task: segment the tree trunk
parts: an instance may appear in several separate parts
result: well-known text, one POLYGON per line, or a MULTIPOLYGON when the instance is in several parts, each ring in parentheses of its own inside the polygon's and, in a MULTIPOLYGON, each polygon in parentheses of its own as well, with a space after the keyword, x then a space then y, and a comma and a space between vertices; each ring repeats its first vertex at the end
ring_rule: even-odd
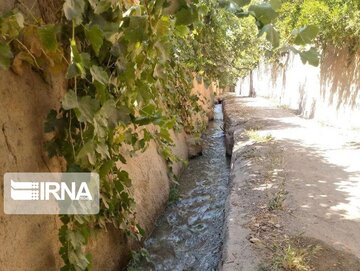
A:
POLYGON ((250 71, 250 86, 249 97, 256 97, 256 94, 253 83, 253 71, 250 71))

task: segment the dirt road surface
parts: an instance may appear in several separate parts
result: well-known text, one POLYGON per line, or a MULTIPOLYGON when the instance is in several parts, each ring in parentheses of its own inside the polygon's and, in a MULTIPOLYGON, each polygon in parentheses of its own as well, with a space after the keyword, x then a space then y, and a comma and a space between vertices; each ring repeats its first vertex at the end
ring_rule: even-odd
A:
POLYGON ((303 119, 287 109, 278 107, 268 100, 261 98, 250 98, 230 97, 224 101, 225 129, 230 149, 233 145, 231 189, 228 202, 227 217, 227 237, 224 247, 224 270, 252 270, 262 262, 261 247, 253 244, 275 231, 281 236, 303 236, 303 243, 315 243, 323 247, 316 260, 312 262, 313 270, 360 271, 360 131, 335 129, 312 120, 303 119), (265 215, 261 210, 267 206, 280 183, 265 177, 270 168, 266 166, 272 156, 269 148, 282 150, 277 154, 282 162, 273 165, 272 174, 276 171, 282 172, 285 199, 280 211, 272 211, 265 215), (261 226, 261 220, 257 219, 259 213, 276 220, 277 226, 267 231, 264 221, 266 235, 261 235, 252 225, 261 226))

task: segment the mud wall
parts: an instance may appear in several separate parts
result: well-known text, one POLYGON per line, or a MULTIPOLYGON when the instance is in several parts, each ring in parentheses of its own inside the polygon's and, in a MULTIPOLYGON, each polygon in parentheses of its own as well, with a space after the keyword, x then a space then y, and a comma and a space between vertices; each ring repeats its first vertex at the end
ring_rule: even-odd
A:
MULTIPOLYGON (((59 108, 61 100, 66 91, 66 82, 63 74, 47 76, 41 76, 33 71, 29 67, 25 67, 21 76, 17 75, 11 71, 0 70, 0 196, 0 270, 15 271, 28 271, 59 270, 62 264, 59 254, 58 228, 62 225, 57 216, 43 216, 5 215, 3 211, 3 176, 5 172, 56 172, 64 170, 64 162, 60 159, 48 159, 44 148, 45 136, 43 132, 44 121, 50 109, 59 108)), ((151 142, 149 147, 145 152, 129 159, 124 169, 128 171, 132 181, 133 193, 136 203, 136 210, 138 221, 147 232, 151 232, 155 221, 167 203, 170 185, 170 181, 167 175, 167 167, 165 162, 159 154, 155 143, 151 142)), ((93 255, 93 270, 120 270, 129 257, 129 249, 135 245, 127 239, 125 235, 116 229, 109 228, 107 232, 99 231, 90 241, 89 248, 93 255)), ((0 1, 0 13, 17 8, 28 14, 24 6, 30 7, 32 14, 48 22, 54 21, 59 9, 64 1, 60 0, 51 1, 47 0, 24 0, 20 2, 13 0, 0 1)), ((220 92, 214 83, 206 89, 202 81, 193 80, 193 93, 199 95, 200 104, 205 111, 199 118, 207 121, 212 118, 213 92, 220 92)), ((184 132, 177 133, 171 132, 175 144, 174 153, 185 160, 188 156, 188 148, 192 152, 197 151, 191 146, 192 142, 184 132)), ((182 163, 174 167, 178 175, 182 168, 182 163)))
MULTIPOLYGON (((0 71, 0 174, 2 185, 4 172, 35 172, 60 171, 64 169, 64 165, 60 159, 48 159, 44 148, 45 136, 43 132, 44 121, 50 109, 59 107, 61 98, 65 92, 65 82, 61 76, 55 77, 47 84, 40 76, 29 68, 25 68, 23 75, 19 76, 10 71, 0 71)), ((36 270, 59 270, 61 262, 58 252, 60 245, 58 241, 57 233, 61 223, 56 216, 36 216, 4 215, 3 210, 3 192, 1 188, 0 205, 0 269, 9 271, 36 270)), ((155 220, 161 213, 168 199, 170 181, 167 175, 167 167, 165 162, 159 154, 155 143, 151 142, 149 147, 145 152, 129 159, 125 167, 133 181, 133 193, 136 203, 136 211, 138 220, 148 233, 152 230, 155 220)), ((90 243, 90 249, 93 253, 93 270, 118 270, 127 261, 129 254, 129 247, 133 246, 122 233, 111 228, 107 232, 99 231, 90 243)), ((194 81, 194 87, 193 92, 199 95, 202 106, 206 112, 205 120, 211 119, 214 86, 207 88, 201 83, 194 81)), ((183 159, 188 159, 188 136, 184 132, 178 133, 171 132, 175 144, 174 153, 183 159)), ((181 172, 182 165, 178 164, 174 167, 177 173, 181 172)))
MULTIPOLYGON (((286 56, 281 59, 281 63, 273 64, 261 63, 257 69, 253 71, 253 86, 257 95, 272 98, 281 105, 285 106, 298 111, 298 113, 307 118, 313 118, 327 125, 350 129, 360 129, 360 50, 346 48, 340 49, 329 46, 323 50, 321 60, 319 67, 315 67, 303 64, 298 56, 291 54, 286 56)), ((248 95, 250 87, 250 76, 238 81, 236 88, 236 92, 242 95, 248 95)))

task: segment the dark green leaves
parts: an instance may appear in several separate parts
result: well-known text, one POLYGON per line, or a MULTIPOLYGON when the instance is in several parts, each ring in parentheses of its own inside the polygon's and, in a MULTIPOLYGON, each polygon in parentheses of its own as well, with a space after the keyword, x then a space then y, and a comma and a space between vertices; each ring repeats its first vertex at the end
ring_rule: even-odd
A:
POLYGON ((78 107, 78 102, 76 93, 72 90, 69 90, 65 95, 62 101, 62 107, 66 110, 74 109, 74 108, 78 107))
POLYGON ((10 12, 1 17, 0 15, 0 34, 7 39, 12 39, 17 37, 24 26, 24 19, 23 15, 19 12, 10 12))
POLYGON ((271 7, 276 11, 276 10, 280 9, 280 8, 282 4, 281 0, 270 0, 271 7))
POLYGON ((78 98, 74 91, 70 90, 65 94, 65 95, 62 102, 62 107, 66 110, 74 109, 79 121, 82 122, 88 122, 92 123, 93 121, 94 116, 96 112, 99 108, 99 102, 95 99, 94 99, 89 96, 85 96, 78 98))
POLYGON ((126 187, 130 187, 131 185, 131 180, 130 180, 128 172, 127 172, 123 170, 122 170, 117 173, 117 177, 118 176, 120 182, 124 184, 126 187))
POLYGON ((125 32, 125 36, 128 41, 133 42, 142 41, 146 39, 147 35, 147 17, 145 16, 131 16, 129 19, 129 25, 126 29, 125 32))
POLYGON ((267 24, 269 25, 265 25, 261 30, 259 34, 260 36, 264 33, 266 33, 266 38, 272 45, 275 48, 279 46, 280 38, 279 34, 271 24, 267 24))
POLYGON ((20 33, 24 26, 24 18, 22 14, 18 12, 12 12, 9 12, 2 16, 0 16, 0 69, 8 69, 10 66, 12 61, 13 55, 9 44, 10 44, 11 39, 16 39, 20 33))
POLYGON ((99 101, 90 97, 91 96, 84 96, 79 99, 78 104, 78 110, 75 111, 80 122, 86 122, 93 123, 93 119, 95 115, 95 114, 99 108, 99 101))
POLYGON ((239 7, 242 7, 251 3, 251 0, 235 0, 232 2, 236 3, 239 7))
POLYGON ((184 25, 177 25, 175 28, 175 33, 178 37, 182 38, 186 38, 187 36, 190 32, 188 27, 184 25))
POLYGON ((304 64, 308 63, 313 66, 318 66, 319 64, 320 57, 318 52, 317 52, 316 48, 313 47, 308 50, 309 51, 304 51, 299 53, 302 61, 304 64))
POLYGON ((58 46, 57 37, 56 37, 59 32, 59 27, 53 24, 47 24, 49 25, 45 25, 38 28, 38 34, 41 42, 45 50, 54 51, 56 50, 58 46))
POLYGON ((111 1, 105 0, 89 0, 89 2, 94 11, 95 14, 100 14, 106 11, 110 8, 111 4, 111 1))
POLYGON ((293 31, 292 34, 295 36, 294 43, 298 45, 305 45, 311 43, 317 35, 319 31, 318 27, 313 25, 309 25, 311 26, 306 26, 299 29, 293 31))
POLYGON ((197 10, 189 7, 184 7, 177 12, 175 16, 176 18, 176 24, 179 25, 189 25, 193 23, 197 20, 198 20, 198 14, 197 10))
POLYGON ((249 11, 257 20, 258 21, 262 23, 263 25, 270 24, 278 15, 276 12, 269 3, 264 3, 257 5, 253 5, 249 7, 249 11))
POLYGON ((156 26, 156 34, 160 37, 162 37, 168 35, 170 31, 170 27, 171 23, 170 18, 167 16, 162 16, 158 22, 156 26))
POLYGON ((103 40, 104 36, 102 31, 98 25, 94 25, 86 27, 85 28, 85 35, 86 37, 89 41, 97 57, 99 54, 100 48, 101 48, 103 44, 103 40))
POLYGON ((68 20, 73 20, 77 26, 78 25, 82 22, 83 13, 85 8, 85 1, 83 0, 66 0, 63 6, 63 8, 65 16, 68 20))
POLYGON ((97 81, 102 84, 105 85, 107 85, 109 80, 109 77, 105 70, 101 67, 93 65, 90 69, 90 73, 91 73, 93 80, 93 81, 97 81))
POLYGON ((11 61, 13 57, 13 55, 10 48, 8 44, 4 43, 0 43, 0 68, 4 69, 8 69, 11 63, 11 61))
POLYGON ((95 145, 93 140, 88 140, 90 141, 86 142, 79 152, 76 157, 77 163, 78 161, 80 165, 85 165, 83 166, 88 167, 88 163, 92 165, 95 165, 96 162, 95 145))

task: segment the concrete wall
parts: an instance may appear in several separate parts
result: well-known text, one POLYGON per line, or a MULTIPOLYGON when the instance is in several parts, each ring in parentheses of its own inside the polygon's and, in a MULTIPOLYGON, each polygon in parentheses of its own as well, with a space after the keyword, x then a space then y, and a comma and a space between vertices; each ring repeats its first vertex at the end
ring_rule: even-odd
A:
MULTIPOLYGON (((303 64, 298 55, 290 54, 282 59, 280 64, 271 64, 261 63, 257 69, 253 72, 253 83, 257 95, 271 98, 275 100, 280 104, 295 110, 304 117, 309 118, 314 118, 324 124, 349 129, 360 129, 360 50, 351 52, 348 48, 339 49, 329 46, 323 50, 320 67, 315 67, 303 64)), ((250 77, 239 80, 235 91, 244 95, 248 95, 250 86, 250 77)))

